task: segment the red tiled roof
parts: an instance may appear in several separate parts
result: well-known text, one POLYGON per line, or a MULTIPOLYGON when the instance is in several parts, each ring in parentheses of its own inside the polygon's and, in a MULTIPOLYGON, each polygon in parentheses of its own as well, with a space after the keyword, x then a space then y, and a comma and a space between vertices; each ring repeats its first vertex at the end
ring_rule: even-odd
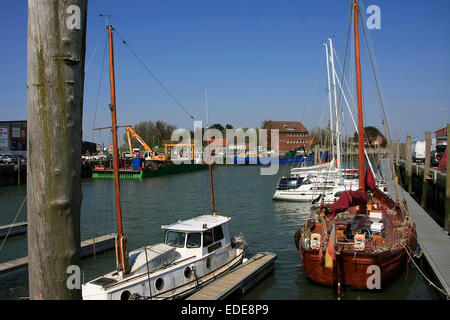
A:
POLYGON ((301 122, 297 121, 270 121, 266 129, 278 129, 280 133, 281 132, 300 132, 307 133, 308 131, 304 125, 301 122))

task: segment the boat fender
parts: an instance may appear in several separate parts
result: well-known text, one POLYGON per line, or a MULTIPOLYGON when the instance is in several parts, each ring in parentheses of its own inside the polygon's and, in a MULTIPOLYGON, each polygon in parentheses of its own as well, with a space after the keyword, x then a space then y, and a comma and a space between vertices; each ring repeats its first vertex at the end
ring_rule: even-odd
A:
POLYGON ((357 251, 364 251, 365 245, 365 234, 356 234, 354 237, 354 250, 357 251))
POLYGON ((320 243, 321 235, 317 233, 313 233, 312 235, 311 233, 311 249, 315 250, 320 248, 320 243))
POLYGON ((303 247, 306 249, 310 249, 310 240, 309 238, 305 238, 304 241, 303 247))

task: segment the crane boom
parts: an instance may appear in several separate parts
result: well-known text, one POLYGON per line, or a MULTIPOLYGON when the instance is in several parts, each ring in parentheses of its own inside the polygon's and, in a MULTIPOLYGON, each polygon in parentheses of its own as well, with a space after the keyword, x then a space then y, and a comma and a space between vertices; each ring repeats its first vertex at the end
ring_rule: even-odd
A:
POLYGON ((153 152, 153 151, 141 137, 136 133, 132 127, 128 126, 126 127, 128 140, 130 151, 131 155, 132 154, 132 150, 131 141, 130 135, 134 137, 144 148, 146 151, 153 152))
POLYGON ((168 161, 170 160, 168 155, 164 154, 165 155, 161 154, 157 155, 150 147, 135 131, 131 126, 126 126, 127 135, 130 152, 133 156, 134 158, 134 154, 132 149, 131 140, 131 136, 133 136, 144 148, 149 153, 150 157, 151 158, 147 160, 168 161))

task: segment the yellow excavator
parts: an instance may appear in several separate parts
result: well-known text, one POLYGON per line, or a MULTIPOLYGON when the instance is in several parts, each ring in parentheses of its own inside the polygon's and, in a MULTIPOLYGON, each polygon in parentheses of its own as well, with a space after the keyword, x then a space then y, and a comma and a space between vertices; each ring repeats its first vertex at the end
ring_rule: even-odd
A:
POLYGON ((131 143, 131 136, 132 136, 143 146, 146 151, 144 154, 144 159, 148 161, 170 161, 170 155, 166 154, 156 154, 148 145, 134 130, 131 126, 126 126, 126 129, 128 141, 130 152, 133 156, 134 157, 136 157, 136 155, 133 151, 131 143))

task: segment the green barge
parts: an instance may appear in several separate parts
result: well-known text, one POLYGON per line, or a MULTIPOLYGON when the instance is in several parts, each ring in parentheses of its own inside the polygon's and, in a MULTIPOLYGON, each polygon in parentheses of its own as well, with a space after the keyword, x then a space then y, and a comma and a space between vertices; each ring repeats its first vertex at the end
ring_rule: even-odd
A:
MULTIPOLYGON (((120 179, 144 179, 148 178, 181 173, 192 172, 203 170, 205 170, 208 168, 208 164, 182 164, 176 165, 172 163, 168 163, 158 167, 140 168, 138 170, 128 169, 119 169, 119 175, 120 179)), ((113 170, 109 169, 105 169, 96 167, 92 172, 92 178, 97 179, 114 179, 114 174, 113 170)))

